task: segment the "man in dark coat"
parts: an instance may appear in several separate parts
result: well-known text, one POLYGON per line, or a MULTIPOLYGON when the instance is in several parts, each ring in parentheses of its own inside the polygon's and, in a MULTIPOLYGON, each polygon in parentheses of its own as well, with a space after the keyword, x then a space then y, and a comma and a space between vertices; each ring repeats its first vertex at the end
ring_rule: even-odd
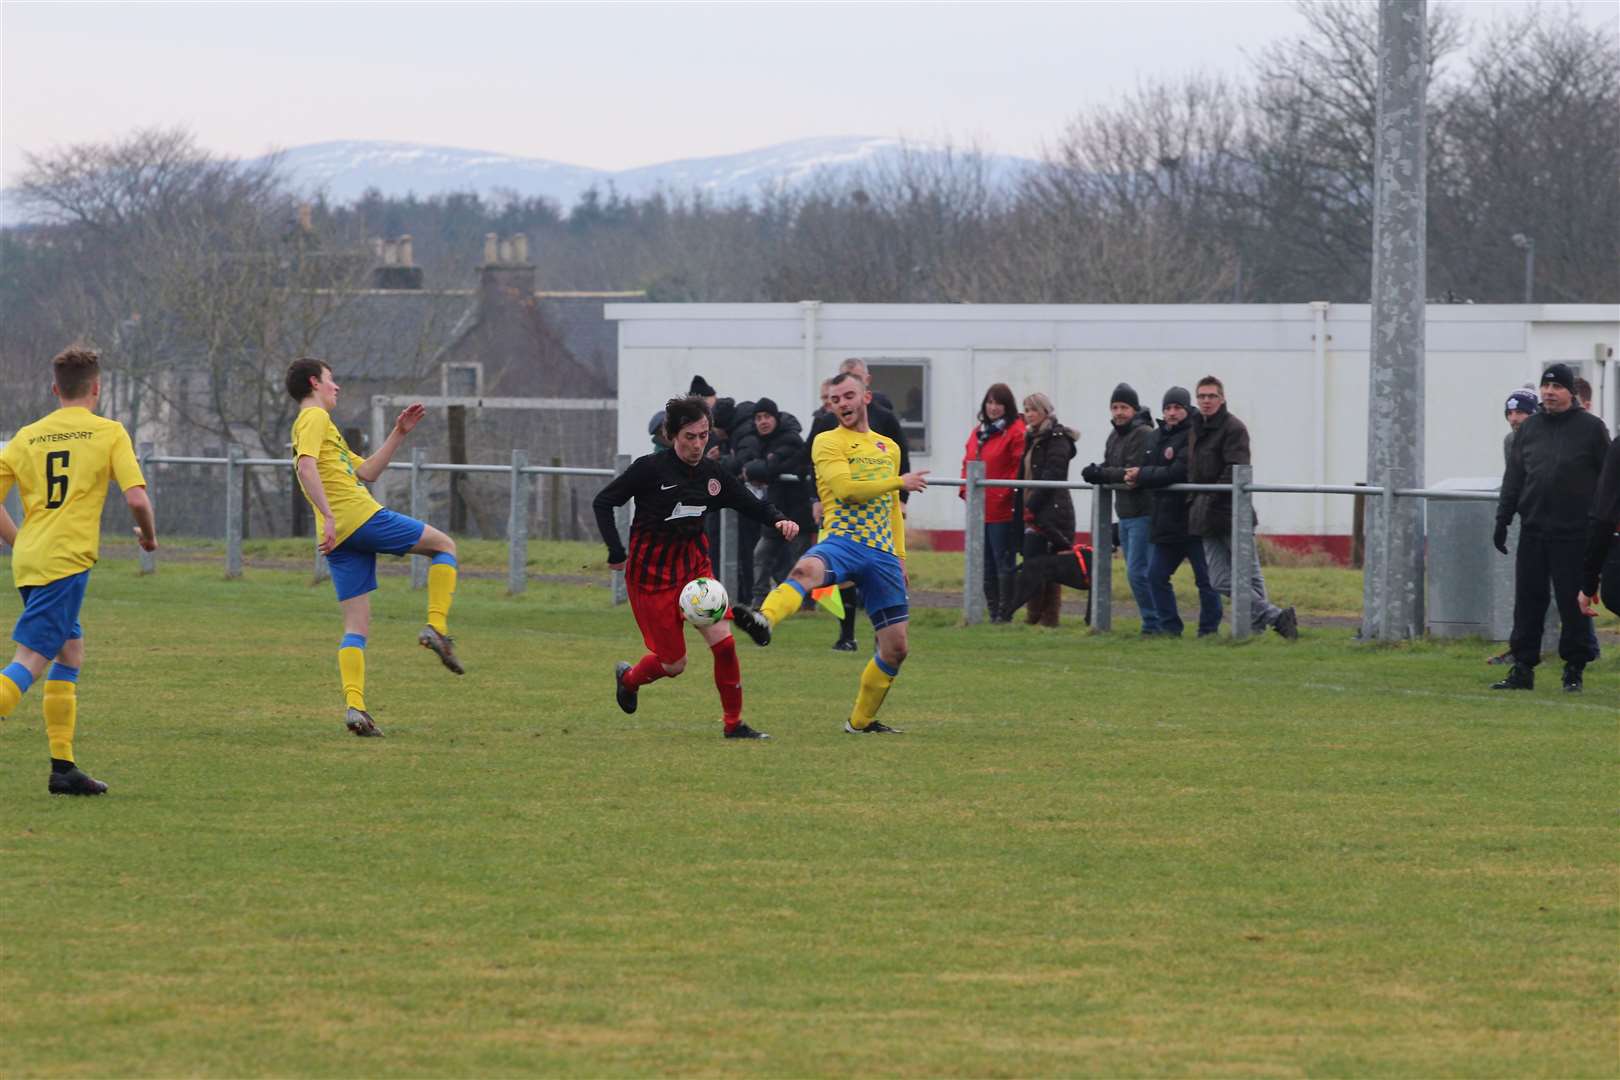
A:
POLYGON ((1191 563, 1200 599, 1199 637, 1217 634, 1222 616, 1222 599, 1210 582, 1202 544, 1188 529, 1188 504, 1185 493, 1160 489, 1188 481, 1188 445, 1191 432, 1191 397, 1186 389, 1175 385, 1164 394, 1161 411, 1161 423, 1142 465, 1125 470, 1125 483, 1151 492, 1150 539, 1154 546, 1148 575, 1160 634, 1181 637, 1184 627, 1170 580, 1183 561, 1191 563))
MULTIPOLYGON (((1149 410, 1141 408, 1137 393, 1129 384, 1119 383, 1111 396, 1110 410, 1113 428, 1106 441, 1103 464, 1089 464, 1082 472, 1082 479, 1091 484, 1123 484, 1125 469, 1141 465, 1153 436, 1153 424, 1149 410)), ((1118 536, 1126 563, 1128 582, 1141 616, 1143 634, 1157 633, 1158 624, 1148 583, 1148 567, 1151 551, 1149 536, 1149 498, 1146 493, 1126 489, 1114 492, 1114 503, 1119 525, 1118 536)))
MULTIPOLYGON (((1026 446, 1019 473, 1021 480, 1067 481, 1080 433, 1063 425, 1056 416, 1054 404, 1046 393, 1034 392, 1024 398, 1026 446)), ((1070 491, 1063 489, 1034 488, 1020 491, 1018 517, 1024 524, 1022 551, 1025 569, 1036 566, 1039 559, 1073 550, 1076 516, 1070 491)), ((1019 583, 1005 599, 1009 620, 1019 601, 1027 602, 1026 617, 1029 624, 1055 627, 1060 624, 1062 598, 1060 582, 1046 579, 1038 590, 1027 583, 1019 583)))
POLYGON ((809 490, 802 479, 806 458, 800 423, 792 414, 782 412, 771 398, 760 398, 754 405, 753 427, 735 451, 749 486, 765 485, 768 500, 802 528, 801 535, 789 541, 773 530, 762 530, 752 556, 754 575, 751 583, 754 606, 761 604, 773 586, 785 580, 805 547, 811 525, 809 490), (799 477, 793 480, 782 479, 787 475, 799 477))
POLYGON ((1575 377, 1567 364, 1555 363, 1546 368, 1540 384, 1542 410, 1525 419, 1514 434, 1499 497, 1493 541, 1500 553, 1507 554, 1508 529, 1516 514, 1521 525, 1515 561, 1515 605, 1510 645, 1514 662, 1507 677, 1492 686, 1493 690, 1532 690, 1550 596, 1556 600, 1562 624, 1558 653, 1564 661, 1563 684, 1565 691, 1578 692, 1582 687, 1584 666, 1598 657, 1590 620, 1581 612, 1578 600, 1590 511, 1610 441, 1603 421, 1580 407, 1575 397, 1575 377))
MULTIPOLYGON (((1232 522, 1232 496, 1226 492, 1195 492, 1189 496, 1189 532, 1201 539, 1211 583, 1218 592, 1228 595, 1237 587, 1247 587, 1252 593, 1252 630, 1262 633, 1269 625, 1288 641, 1298 639, 1297 616, 1293 607, 1282 608, 1270 601, 1256 551, 1250 567, 1233 567, 1230 541, 1232 522)), ((1232 483, 1234 466, 1251 464, 1249 434, 1243 422, 1228 412, 1222 381, 1208 374, 1196 386, 1197 411, 1189 439, 1189 483, 1226 484, 1232 483)))

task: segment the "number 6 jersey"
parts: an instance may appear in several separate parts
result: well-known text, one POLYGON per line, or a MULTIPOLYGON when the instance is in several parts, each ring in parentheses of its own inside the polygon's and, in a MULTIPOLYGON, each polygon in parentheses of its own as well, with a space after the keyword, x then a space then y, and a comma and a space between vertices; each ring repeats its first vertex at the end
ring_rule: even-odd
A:
POLYGON ((19 489, 24 513, 11 563, 16 586, 43 585, 90 569, 98 559, 101 517, 110 479, 115 480, 123 490, 146 485, 124 425, 80 407, 61 408, 20 430, 0 452, 0 500, 15 486, 19 489))

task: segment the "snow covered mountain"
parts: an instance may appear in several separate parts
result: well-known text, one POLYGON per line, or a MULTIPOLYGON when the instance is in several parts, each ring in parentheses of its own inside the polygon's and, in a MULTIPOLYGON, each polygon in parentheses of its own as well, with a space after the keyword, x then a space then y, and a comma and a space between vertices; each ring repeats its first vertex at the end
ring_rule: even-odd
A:
MULTIPOLYGON (((420 197, 471 190, 484 196, 500 190, 552 199, 566 210, 592 185, 605 193, 610 185, 624 196, 644 197, 658 191, 683 194, 699 191, 719 201, 758 196, 763 190, 794 186, 825 173, 892 161, 908 148, 900 139, 879 137, 833 136, 804 139, 732 155, 686 159, 618 171, 594 169, 538 158, 527 158, 476 150, 398 142, 351 140, 298 146, 282 152, 281 162, 296 185, 312 190, 323 189, 333 202, 351 202, 372 187, 391 197, 414 193, 420 197)), ((1003 183, 1034 163, 1026 159, 992 155, 987 160, 993 182, 1003 183)), ((908 150, 925 156, 944 152, 912 143, 908 150)))

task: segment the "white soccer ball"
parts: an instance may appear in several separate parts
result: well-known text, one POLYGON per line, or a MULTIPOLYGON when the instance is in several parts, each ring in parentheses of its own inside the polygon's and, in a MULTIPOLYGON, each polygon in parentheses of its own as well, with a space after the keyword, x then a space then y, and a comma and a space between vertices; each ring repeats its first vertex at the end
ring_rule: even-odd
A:
POLYGON ((704 628, 712 625, 723 617, 729 606, 729 599, 722 583, 712 578, 698 578, 684 585, 680 595, 679 604, 683 617, 695 627, 704 628))

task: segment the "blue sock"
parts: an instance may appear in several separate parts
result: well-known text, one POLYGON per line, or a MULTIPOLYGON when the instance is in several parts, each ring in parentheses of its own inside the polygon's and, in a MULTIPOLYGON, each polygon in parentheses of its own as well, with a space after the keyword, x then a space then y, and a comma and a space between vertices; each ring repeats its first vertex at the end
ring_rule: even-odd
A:
POLYGON ((0 674, 9 679, 16 685, 20 693, 26 693, 31 686, 34 678, 29 670, 19 662, 11 662, 4 669, 0 669, 0 674))
POLYGON ((434 555, 430 561, 430 565, 448 565, 452 567, 458 567, 458 562, 454 554, 446 552, 441 552, 434 555))
POLYGON ((79 669, 58 662, 53 664, 47 675, 47 681, 64 681, 76 683, 79 675, 79 669))
POLYGON ((347 648, 352 647, 362 649, 366 648, 367 640, 366 636, 353 633, 346 633, 343 637, 339 648, 347 648))

